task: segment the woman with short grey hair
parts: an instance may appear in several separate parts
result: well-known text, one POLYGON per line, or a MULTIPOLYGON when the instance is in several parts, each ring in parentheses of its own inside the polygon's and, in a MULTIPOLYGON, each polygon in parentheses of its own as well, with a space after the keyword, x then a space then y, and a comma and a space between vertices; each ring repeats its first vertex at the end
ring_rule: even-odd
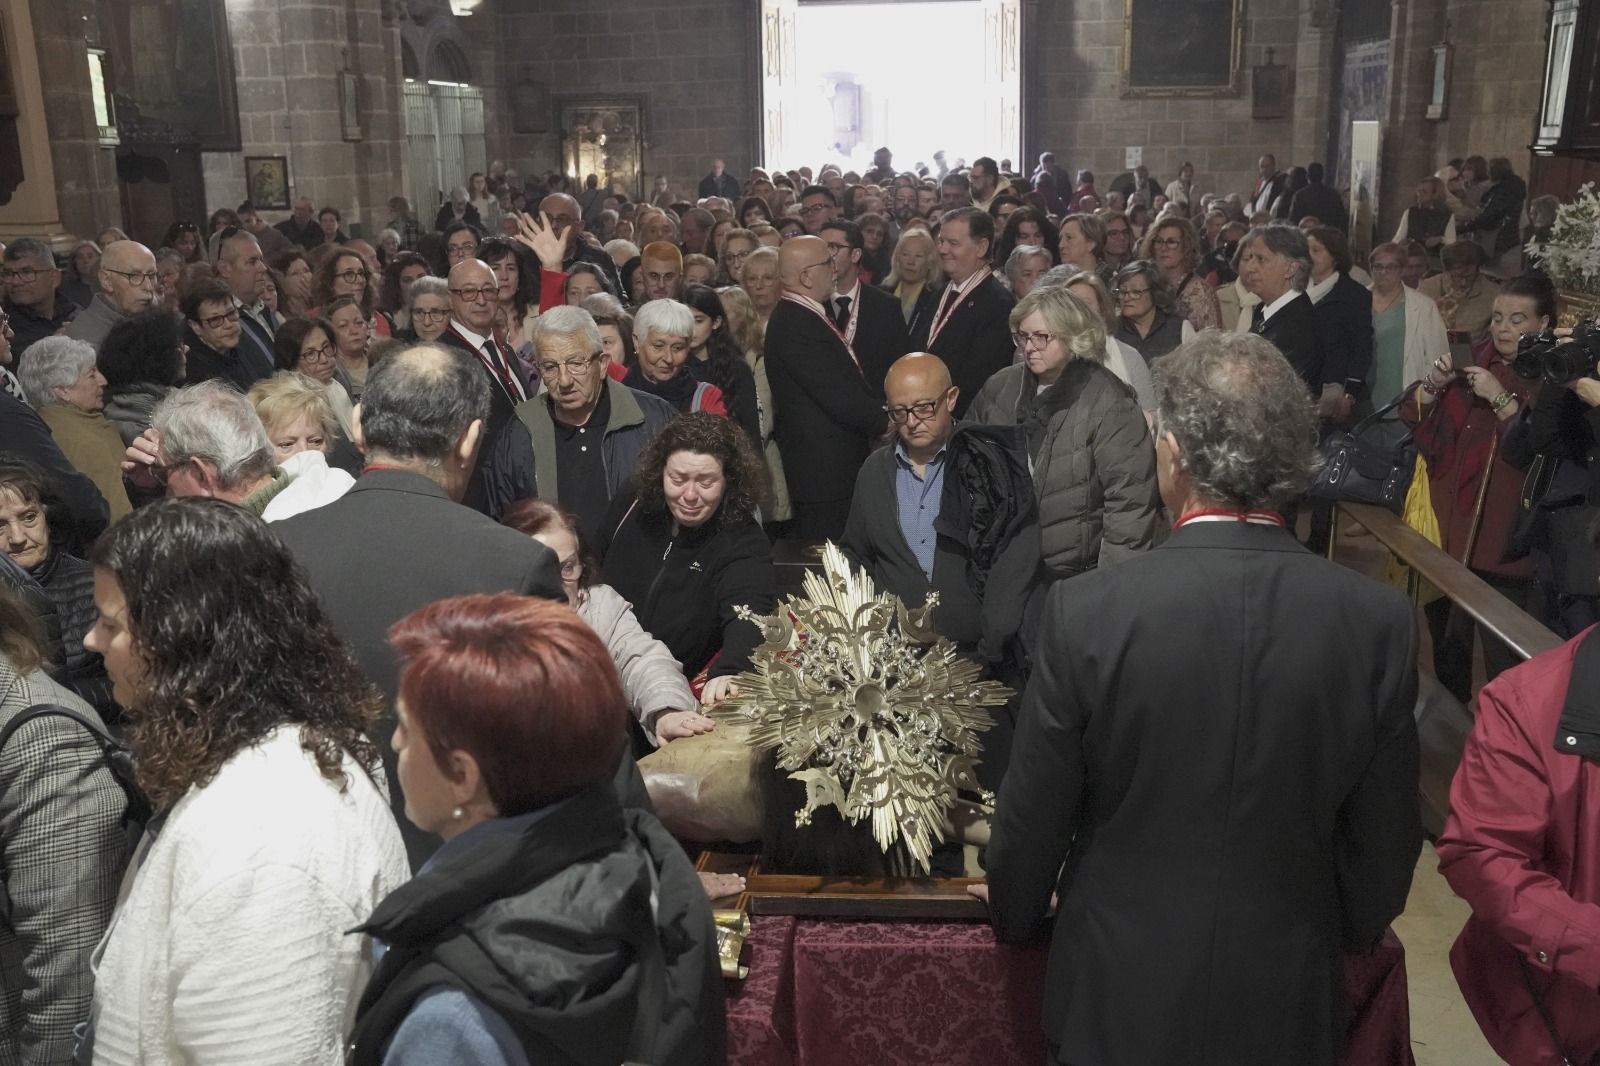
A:
POLYGON ((113 522, 133 510, 120 471, 125 446, 117 428, 104 414, 106 381, 98 369, 95 348, 83 341, 55 335, 33 342, 18 371, 22 387, 69 462, 93 481, 110 506, 110 517, 113 522))
POLYGON ((1064 578, 1128 558, 1157 544, 1164 529, 1151 435, 1133 390, 1106 368, 1107 334, 1100 314, 1064 287, 1037 288, 1014 307, 1009 321, 1024 361, 995 373, 980 391, 969 411, 971 422, 1019 426, 1024 429, 1039 510, 1043 564, 1054 578, 1064 578))
POLYGON ((670 404, 682 414, 702 411, 728 417, 726 400, 721 389, 708 381, 699 381, 690 367, 695 325, 693 312, 687 305, 671 299, 657 299, 644 304, 633 318, 633 338, 636 360, 622 380, 627 387, 656 396, 670 404))
POLYGON ((407 312, 411 330, 416 340, 427 342, 435 341, 450 328, 451 320, 451 307, 448 285, 445 279, 426 274, 412 282, 407 292, 407 312))
POLYGON ((1124 266, 1116 273, 1114 294, 1119 308, 1114 332, 1117 339, 1136 349, 1148 364, 1172 351, 1194 334, 1195 329, 1177 310, 1174 294, 1164 274, 1149 260, 1139 259, 1124 266))
POLYGON ((1037 245, 1020 244, 1016 246, 1009 255, 1003 267, 1005 277, 1016 300, 1025 297, 1047 271, 1051 269, 1052 262, 1050 254, 1043 248, 1037 245))

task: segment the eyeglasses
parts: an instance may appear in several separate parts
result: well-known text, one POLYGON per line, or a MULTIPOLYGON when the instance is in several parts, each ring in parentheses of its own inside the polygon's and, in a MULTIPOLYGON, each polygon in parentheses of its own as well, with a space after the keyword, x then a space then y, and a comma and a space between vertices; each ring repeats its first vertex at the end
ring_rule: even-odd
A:
POLYGON ((567 373, 575 378, 585 372, 603 353, 597 351, 586 357, 580 358, 570 358, 561 362, 549 361, 542 361, 536 364, 536 368, 541 378, 548 380, 553 380, 557 379, 561 370, 565 369, 567 373))
POLYGON ((0 282, 10 283, 31 284, 42 274, 50 272, 47 270, 43 271, 30 267, 18 269, 0 269, 0 282))
POLYGON ((1404 265, 1400 263, 1386 263, 1372 262, 1369 268, 1371 272, 1375 274, 1400 272, 1404 269, 1404 265))
POLYGON ((439 309, 432 309, 414 308, 411 313, 412 318, 418 320, 433 321, 447 317, 449 314, 449 310, 439 309))
POLYGON ((1036 332, 1032 333, 1014 332, 1011 337, 1019 349, 1026 350, 1041 350, 1047 347, 1056 339, 1056 335, 1048 332, 1036 332))
POLYGON ((1151 290, 1148 288, 1139 289, 1125 288, 1118 288, 1113 291, 1113 296, 1119 300, 1125 300, 1136 299, 1149 295, 1151 290))
POLYGON ((566 215, 549 216, 550 223, 559 231, 563 230, 575 224, 580 220, 577 217, 566 215))
POLYGON ((1183 243, 1181 238, 1157 238, 1152 241, 1152 247, 1163 248, 1180 248, 1183 243))
POLYGON ((731 263, 736 262, 743 262, 752 253, 748 252, 735 252, 729 251, 725 253, 725 259, 731 263))
POLYGON ((136 287, 157 286, 159 282, 159 275, 156 271, 140 272, 129 272, 104 268, 109 273, 121 276, 126 279, 128 283, 136 287))
POLYGON ((932 418, 938 410, 939 400, 924 400, 908 405, 885 405, 883 409, 895 424, 904 424, 913 416, 920 422, 932 418))
POLYGON ((334 361, 335 349, 331 343, 320 346, 303 349, 299 356, 300 361, 306 363, 321 363, 334 361))
POLYGON ((452 244, 447 246, 447 253, 451 256, 466 256, 475 253, 477 248, 477 244, 452 244))
POLYGON ((207 329, 216 330, 227 324, 240 321, 240 311, 236 308, 223 314, 207 317, 200 320, 201 324, 207 329))
POLYGON ((498 295, 498 286, 484 286, 477 288, 453 288, 449 290, 451 294, 466 302, 490 301, 496 299, 498 295))
POLYGON ((823 203, 816 203, 818 204, 805 205, 800 208, 801 215, 811 215, 819 213, 829 209, 830 205, 823 203))
POLYGON ((170 479, 173 474, 191 461, 190 459, 185 459, 175 463, 154 464, 147 468, 149 473, 157 483, 164 488, 169 484, 170 479))
POLYGON ((348 284, 353 284, 367 280, 369 274, 364 270, 358 270, 352 269, 344 271, 335 274, 334 277, 348 284))
POLYGON ((827 246, 830 252, 835 254, 841 251, 849 251, 851 246, 847 244, 842 244, 835 242, 827 242, 827 246))

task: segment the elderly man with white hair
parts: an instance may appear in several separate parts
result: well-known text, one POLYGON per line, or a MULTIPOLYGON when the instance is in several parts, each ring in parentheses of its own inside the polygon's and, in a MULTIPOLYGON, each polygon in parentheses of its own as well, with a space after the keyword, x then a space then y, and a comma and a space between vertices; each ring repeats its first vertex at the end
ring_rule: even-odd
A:
POLYGON ((611 502, 626 486, 648 441, 678 412, 665 400, 630 388, 610 377, 598 327, 587 310, 563 305, 541 314, 534 327, 535 367, 543 388, 516 408, 516 419, 495 439, 493 452, 482 465, 483 497, 490 515, 497 518, 511 502, 536 496, 558 501, 563 509, 578 517, 583 533, 592 540, 599 534, 611 502))
POLYGON ((281 520, 333 501, 349 484, 330 496, 327 480, 300 479, 277 464, 274 446, 254 407, 244 395, 220 381, 209 381, 171 392, 155 410, 150 428, 127 448, 121 470, 134 485, 150 490, 163 489, 168 497, 205 496, 233 502, 269 521, 281 520))
POLYGON ((69 462, 93 481, 109 505, 112 522, 133 510, 119 469, 125 447, 115 426, 104 415, 106 380, 97 369, 95 349, 86 342, 53 335, 37 341, 30 347, 28 360, 19 367, 20 381, 29 401, 46 424, 69 462))

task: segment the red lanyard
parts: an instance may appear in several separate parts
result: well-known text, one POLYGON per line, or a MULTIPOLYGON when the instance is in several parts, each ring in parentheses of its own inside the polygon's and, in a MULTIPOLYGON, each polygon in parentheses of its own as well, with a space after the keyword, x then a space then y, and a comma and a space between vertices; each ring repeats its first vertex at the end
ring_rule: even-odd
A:
POLYGON ((833 333, 844 345, 859 374, 864 373, 859 360, 852 346, 825 311, 820 308, 816 303, 786 290, 780 298, 797 305, 821 319, 833 333))
POLYGON ((1198 519, 1205 518, 1228 518, 1239 522, 1264 525, 1268 524, 1286 528, 1285 518, 1276 512, 1258 510, 1222 509, 1201 509, 1188 512, 1181 516, 1172 526, 1176 530, 1198 519))
POLYGON ((942 329, 953 315, 960 302, 987 278, 991 272, 990 268, 984 267, 974 274, 967 282, 961 291, 957 293, 954 285, 947 286, 930 329, 927 343, 930 347, 942 329))

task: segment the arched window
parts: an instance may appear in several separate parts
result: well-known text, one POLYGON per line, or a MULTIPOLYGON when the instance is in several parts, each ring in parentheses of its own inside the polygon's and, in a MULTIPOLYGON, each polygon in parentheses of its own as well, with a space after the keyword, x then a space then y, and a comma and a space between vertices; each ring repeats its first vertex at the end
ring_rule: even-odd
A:
POLYGON ((402 70, 404 78, 410 80, 419 80, 423 77, 415 52, 409 43, 402 39, 401 43, 402 51, 402 70))
POLYGON ((465 84, 471 81, 470 65, 466 56, 457 44, 448 40, 441 40, 434 47, 430 56, 428 76, 430 80, 465 84))

